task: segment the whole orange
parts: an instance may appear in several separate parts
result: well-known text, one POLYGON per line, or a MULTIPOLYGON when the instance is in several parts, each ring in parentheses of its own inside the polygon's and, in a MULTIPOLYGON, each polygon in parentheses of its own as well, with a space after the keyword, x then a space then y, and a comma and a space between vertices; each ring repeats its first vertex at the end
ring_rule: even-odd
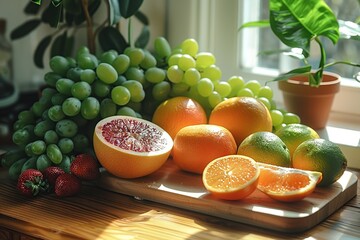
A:
POLYGON ((265 105, 256 99, 251 97, 234 97, 225 100, 217 105, 212 111, 209 118, 209 124, 219 125, 224 127, 230 131, 234 137, 236 142, 238 146, 246 137, 255 132, 261 131, 265 131, 272 132, 272 123, 271 116, 268 110, 265 105))
POLYGON ((156 124, 168 132, 170 136, 174 139, 177 132, 182 128, 186 126, 200 124, 207 124, 207 118, 206 113, 202 106, 197 102, 187 97, 174 97, 163 102, 158 106, 154 113, 152 118, 152 122, 156 124))
POLYGON ((176 135, 174 140, 174 144, 172 152, 172 156, 175 163, 183 170, 198 174, 202 174, 203 171, 208 163, 217 158, 228 155, 236 154, 237 148, 235 140, 230 132, 225 128, 220 126, 207 124, 201 124, 199 125, 193 125, 182 128, 176 135))

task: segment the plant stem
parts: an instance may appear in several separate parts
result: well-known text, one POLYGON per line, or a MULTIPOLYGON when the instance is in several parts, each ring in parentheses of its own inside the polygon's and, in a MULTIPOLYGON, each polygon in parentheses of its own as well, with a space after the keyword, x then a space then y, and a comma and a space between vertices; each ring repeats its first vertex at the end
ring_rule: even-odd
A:
POLYGON ((96 52, 95 39, 93 29, 93 25, 92 20, 89 13, 88 8, 88 4, 89 6, 88 0, 82 0, 81 3, 82 3, 82 7, 85 17, 87 25, 87 44, 90 52, 94 54, 96 52))

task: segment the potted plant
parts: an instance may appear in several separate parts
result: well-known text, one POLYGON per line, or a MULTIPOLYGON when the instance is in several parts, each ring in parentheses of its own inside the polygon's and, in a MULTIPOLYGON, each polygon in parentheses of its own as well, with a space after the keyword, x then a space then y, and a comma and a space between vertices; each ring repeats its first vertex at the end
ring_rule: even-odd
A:
POLYGON ((129 46, 133 46, 141 48, 145 48, 149 41, 150 34, 148 25, 149 23, 147 17, 139 10, 144 0, 108 0, 104 1, 100 0, 51 0, 44 3, 40 0, 32 0, 24 7, 24 13, 33 17, 12 30, 10 37, 12 41, 26 36, 43 24, 48 25, 53 28, 38 44, 35 50, 33 57, 35 65, 40 68, 44 68, 44 55, 47 49, 50 48, 50 58, 56 55, 71 57, 74 52, 75 41, 78 36, 76 34, 79 29, 86 29, 86 45, 92 54, 97 54, 97 41, 102 51, 115 50, 121 53, 129 46), (143 25, 140 35, 133 41, 131 32, 131 17, 135 16, 143 25), (120 21, 123 19, 128 19, 128 35, 126 40, 120 30, 120 21), (104 18, 100 24, 96 25, 94 22, 94 14, 101 11, 105 12, 104 18), (100 4, 105 4, 105 8, 101 8, 100 4))
MULTIPOLYGON (((303 66, 281 74, 271 81, 278 81, 279 87, 283 92, 284 102, 286 108, 300 116, 303 123, 308 125, 316 129, 324 128, 326 124, 334 97, 332 95, 339 91, 340 79, 339 75, 327 72, 325 68, 338 64, 343 64, 353 66, 360 67, 360 64, 347 61, 339 61, 327 62, 326 53, 323 43, 323 38, 329 39, 333 44, 337 44, 338 40, 341 38, 360 40, 360 32, 357 24, 351 30, 349 25, 344 21, 338 20, 328 5, 322 0, 295 1, 285 0, 269 0, 269 19, 253 22, 245 23, 240 29, 246 27, 257 27, 270 26, 272 31, 281 42, 292 49, 296 49, 301 51, 296 56, 304 62, 303 66), (310 46, 312 42, 316 43, 320 51, 320 57, 317 68, 313 68, 308 61, 310 54, 310 46), (305 100, 298 97, 302 96, 301 92, 307 96, 305 100), (327 103, 327 106, 323 106, 322 103, 327 103), (308 99, 312 97, 315 99, 308 99), (308 107, 306 103, 310 104, 308 107)), ((358 75, 353 77, 360 82, 358 75)), ((277 51, 284 52, 289 51, 289 49, 277 51)))

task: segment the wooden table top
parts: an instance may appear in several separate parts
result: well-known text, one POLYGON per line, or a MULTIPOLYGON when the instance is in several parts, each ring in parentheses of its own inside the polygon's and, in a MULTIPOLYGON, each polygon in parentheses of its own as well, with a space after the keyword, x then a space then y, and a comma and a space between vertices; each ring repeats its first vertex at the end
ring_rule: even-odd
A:
MULTIPOLYGON (((15 184, 7 178, 5 169, 0 169, 0 226, 35 238, 56 240, 57 239, 154 239, 186 239, 190 240, 203 239, 209 240, 214 239, 303 239, 307 238, 316 239, 360 239, 360 185, 357 186, 357 195, 337 211, 320 224, 309 230, 301 233, 287 234, 263 229, 177 208, 153 202, 142 200, 106 190, 90 184, 83 185, 81 193, 74 197, 58 198, 53 195, 46 195, 29 199, 22 196, 15 190, 15 184)), ((360 177, 360 170, 348 170, 360 177)))

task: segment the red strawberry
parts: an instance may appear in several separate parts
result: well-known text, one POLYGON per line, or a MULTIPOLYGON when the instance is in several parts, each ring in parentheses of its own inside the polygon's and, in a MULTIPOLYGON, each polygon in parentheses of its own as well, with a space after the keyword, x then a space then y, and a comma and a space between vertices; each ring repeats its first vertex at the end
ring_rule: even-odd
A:
POLYGON ((47 180, 52 191, 54 189, 55 183, 58 176, 66 172, 61 168, 57 166, 49 166, 51 167, 47 167, 43 172, 44 179, 47 180))
POLYGON ((80 191, 81 185, 81 180, 74 175, 67 173, 62 173, 64 174, 59 175, 56 180, 54 190, 55 190, 55 194, 59 197, 65 197, 72 196, 76 194, 80 191))
POLYGON ((24 171, 23 171, 19 177, 18 179, 17 188, 20 192, 22 194, 29 197, 38 195, 41 192, 43 192, 47 190, 48 186, 46 181, 44 180, 43 175, 39 170, 35 169, 28 169, 24 171))
POLYGON ((99 166, 97 160, 90 155, 88 154, 78 154, 72 162, 70 166, 70 169, 71 173, 75 175, 82 180, 93 180, 97 179, 100 175, 99 166))

